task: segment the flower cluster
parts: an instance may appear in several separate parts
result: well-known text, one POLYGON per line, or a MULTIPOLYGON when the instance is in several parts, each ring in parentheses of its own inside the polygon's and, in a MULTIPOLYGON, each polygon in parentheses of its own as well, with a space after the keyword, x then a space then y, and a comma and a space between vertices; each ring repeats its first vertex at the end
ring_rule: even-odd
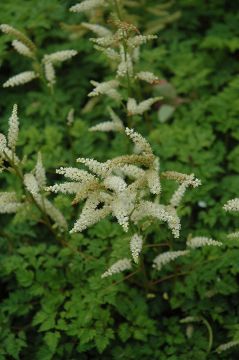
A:
MULTIPOLYGON (((38 153, 37 162, 35 167, 31 173, 23 174, 21 167, 22 163, 19 159, 15 152, 15 150, 18 138, 19 129, 19 125, 17 109, 18 109, 16 103, 13 107, 12 113, 9 119, 9 125, 7 139, 4 134, 0 134, 0 158, 2 162, 2 170, 6 168, 14 171, 23 182, 26 190, 26 194, 30 196, 30 200, 33 199, 38 208, 54 222, 55 226, 62 230, 67 230, 67 225, 66 220, 59 210, 47 199, 44 193, 44 189, 46 185, 46 176, 45 169, 42 162, 42 158, 40 153, 38 153)), ((0 192, 0 198, 1 208, 0 213, 15 213, 28 201, 27 197, 24 198, 24 202, 19 201, 16 192, 0 192)))
POLYGON ((224 244, 220 242, 206 237, 195 237, 193 238, 189 238, 187 242, 187 245, 188 247, 193 249, 202 247, 207 246, 221 246, 224 244))
POLYGON ((161 270, 164 265, 169 263, 177 258, 188 254, 190 252, 187 250, 183 250, 181 251, 168 251, 161 254, 156 257, 153 262, 153 267, 157 269, 157 270, 161 270))
POLYGON ((79 158, 77 161, 85 165, 90 171, 74 168, 60 168, 57 172, 63 175, 72 181, 70 181, 48 187, 47 190, 58 193, 59 192, 71 194, 75 194, 74 204, 85 199, 86 201, 79 218, 75 223, 71 233, 80 232, 99 221, 110 214, 115 217, 124 230, 127 232, 131 222, 137 224, 146 217, 154 218, 167 223, 175 237, 179 237, 180 222, 174 206, 169 205, 164 205, 148 200, 153 195, 158 195, 161 190, 159 172, 159 164, 158 159, 154 156, 150 145, 141 135, 131 129, 126 128, 125 133, 133 142, 138 149, 139 154, 120 156, 102 163, 92 159, 79 158))
POLYGON ((30 58, 40 66, 33 66, 34 70, 25 71, 18 74, 8 79, 2 86, 6 88, 9 87, 13 87, 24 84, 28 83, 37 78, 42 79, 47 82, 48 86, 52 87, 56 81, 55 76, 55 72, 54 65, 59 64, 71 58, 77 54, 77 51, 73 50, 66 50, 58 51, 48 55, 44 55, 40 62, 38 61, 37 52, 37 48, 35 44, 25 35, 21 32, 11 26, 4 24, 0 24, 0 30, 4 33, 9 34, 15 38, 12 43, 13 48, 21 55, 30 58))
MULTIPOLYGON (((161 99, 160 97, 151 98, 138 102, 134 97, 125 98, 124 93, 119 90, 128 87, 128 95, 134 92, 135 86, 138 81, 144 81, 150 84, 156 84, 160 81, 158 77, 151 72, 147 71, 135 71, 136 64, 139 60, 140 47, 149 41, 157 39, 157 35, 146 35, 140 34, 138 29, 133 25, 121 19, 121 10, 122 4, 118 4, 117 1, 113 2, 105 0, 86 0, 71 7, 69 11, 76 12, 87 12, 96 8, 101 7, 107 8, 109 6, 114 13, 109 22, 114 29, 111 30, 101 25, 97 24, 82 23, 82 27, 91 31, 97 36, 90 39, 94 45, 95 49, 103 53, 110 62, 111 66, 115 69, 115 76, 110 80, 101 82, 91 81, 94 88, 88 95, 89 97, 96 96, 105 95, 113 99, 118 103, 123 100, 127 102, 127 116, 140 115, 151 109, 152 105, 161 99)), ((105 131, 119 131, 115 124, 103 123, 98 127, 94 127, 94 130, 105 131)))

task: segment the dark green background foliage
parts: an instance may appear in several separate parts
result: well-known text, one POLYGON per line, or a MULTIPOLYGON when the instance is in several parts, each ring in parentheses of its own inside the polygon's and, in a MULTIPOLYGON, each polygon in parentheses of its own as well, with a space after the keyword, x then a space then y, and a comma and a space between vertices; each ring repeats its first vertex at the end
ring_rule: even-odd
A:
MULTIPOLYGON (((217 0, 213 1, 191 0, 176 1, 168 10, 172 18, 153 14, 155 0, 137 0, 137 7, 127 7, 129 19, 144 33, 157 24, 159 29, 159 40, 151 46, 145 46, 141 58, 141 68, 153 72, 166 81, 164 86, 145 86, 143 96, 165 94, 165 102, 175 110, 170 118, 159 118, 160 105, 154 106, 147 119, 136 118, 134 127, 150 141, 156 154, 160 156, 162 169, 193 173, 202 180, 202 187, 188 192, 181 207, 182 229, 180 238, 173 243, 173 249, 183 249, 188 234, 208 236, 225 242, 223 249, 209 248, 192 252, 189 256, 166 267, 160 273, 153 270, 151 265, 160 248, 151 247, 144 251, 147 281, 139 273, 123 281, 123 274, 102 281, 100 277, 110 263, 129 254, 128 238, 112 220, 103 221, 85 232, 71 237, 67 247, 58 244, 38 220, 37 216, 21 213, 15 216, 1 215, 0 248, 1 303, 0 308, 0 359, 149 359, 172 360, 237 359, 239 354, 237 348, 218 354, 214 350, 221 344, 232 339, 239 339, 239 286, 239 242, 226 239, 226 234, 236 228, 239 219, 224 213, 222 206, 227 200, 239 195, 239 61, 239 5, 237 1, 217 0), (213 334, 212 351, 208 354, 208 330, 201 321, 190 325, 179 323, 186 316, 198 316, 209 321, 213 334), (192 330, 191 337, 186 336, 192 330)), ((84 15, 74 15, 67 10, 75 2, 51 0, 9 0, 0 2, 0 22, 9 24, 25 32, 38 46, 40 54, 66 49, 77 49, 79 54, 57 70, 57 84, 53 96, 42 89, 37 81, 24 86, 11 89, 0 88, 1 131, 6 131, 8 117, 13 103, 18 103, 21 125, 19 151, 26 156, 26 167, 31 169, 36 159, 36 152, 41 150, 50 185, 57 179, 54 169, 60 166, 74 166, 76 157, 92 157, 102 160, 128 152, 129 145, 123 136, 88 132, 88 127, 107 119, 106 106, 112 102, 101 97, 91 112, 86 110, 87 94, 91 88, 89 81, 93 79, 101 81, 109 76, 110 70, 103 56, 98 56, 89 41, 90 33, 74 31, 74 26, 87 19, 84 15), (71 128, 66 127, 66 115, 73 106, 75 110, 75 122, 71 128)), ((29 61, 12 50, 8 36, 0 35, 0 84, 16 73, 29 69, 29 61)), ((157 225, 148 230, 148 244, 172 243, 172 238, 166 227, 157 225)), ((69 197, 57 195, 54 202, 63 212, 71 226, 79 210, 72 207, 69 197)), ((21 188, 14 177, 1 175, 2 191, 21 188)), ((163 197, 167 198, 173 189, 168 181, 163 181, 163 197)))

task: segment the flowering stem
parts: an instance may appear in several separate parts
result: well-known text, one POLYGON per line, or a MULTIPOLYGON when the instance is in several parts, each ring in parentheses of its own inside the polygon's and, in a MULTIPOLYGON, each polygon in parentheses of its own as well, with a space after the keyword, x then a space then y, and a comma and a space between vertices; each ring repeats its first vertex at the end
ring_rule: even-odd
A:
MULTIPOLYGON (((127 46, 125 34, 125 31, 123 31, 123 44, 124 58, 127 68, 127 72, 126 74, 127 80, 128 98, 131 97, 131 83, 128 69, 127 62, 127 46)), ((120 21, 124 20, 122 19, 120 7, 118 3, 118 0, 113 0, 115 10, 118 17, 120 21)))
MULTIPOLYGON (((55 230, 52 226, 48 216, 39 205, 36 201, 33 196, 24 186, 24 189, 27 196, 27 198, 29 202, 33 202, 38 209, 39 209, 42 214, 44 219, 44 223, 56 238, 59 239, 58 235, 55 230)), ((16 163, 5 153, 4 153, 6 158, 9 163, 11 167, 15 172, 16 174, 23 184, 24 184, 24 177, 23 175, 20 167, 16 165, 16 163)))
POLYGON ((206 327, 208 331, 208 337, 209 335, 208 344, 208 348, 207 352, 210 353, 212 347, 213 341, 213 332, 211 327, 208 321, 203 317, 201 319, 203 323, 206 327))

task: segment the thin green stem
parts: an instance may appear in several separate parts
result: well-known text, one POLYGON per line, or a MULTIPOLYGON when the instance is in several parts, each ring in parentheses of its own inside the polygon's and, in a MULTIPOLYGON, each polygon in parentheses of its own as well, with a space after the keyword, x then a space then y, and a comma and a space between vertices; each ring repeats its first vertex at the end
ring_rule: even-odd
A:
POLYGON ((201 318, 203 323, 206 327, 208 331, 208 337, 209 335, 208 343, 208 347, 207 352, 210 353, 213 343, 213 333, 212 328, 208 321, 203 317, 201 318))

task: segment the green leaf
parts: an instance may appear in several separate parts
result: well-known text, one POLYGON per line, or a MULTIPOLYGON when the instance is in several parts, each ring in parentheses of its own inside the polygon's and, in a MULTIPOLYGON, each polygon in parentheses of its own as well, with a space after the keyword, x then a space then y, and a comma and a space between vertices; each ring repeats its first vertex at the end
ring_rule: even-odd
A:
POLYGON ((158 112, 158 118, 161 123, 163 123, 165 122, 171 117, 175 110, 175 107, 171 106, 172 105, 163 104, 160 108, 158 112))

